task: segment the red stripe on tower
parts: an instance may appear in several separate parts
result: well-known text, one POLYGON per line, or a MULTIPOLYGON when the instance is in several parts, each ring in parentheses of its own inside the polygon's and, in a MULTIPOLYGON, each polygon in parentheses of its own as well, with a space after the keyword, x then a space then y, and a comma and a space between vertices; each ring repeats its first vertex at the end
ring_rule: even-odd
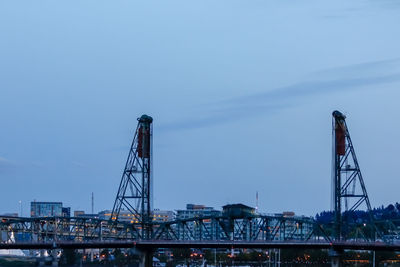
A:
POLYGON ((339 155, 345 155, 346 144, 345 139, 346 134, 345 131, 345 125, 341 122, 336 122, 335 128, 336 146, 336 154, 339 155))

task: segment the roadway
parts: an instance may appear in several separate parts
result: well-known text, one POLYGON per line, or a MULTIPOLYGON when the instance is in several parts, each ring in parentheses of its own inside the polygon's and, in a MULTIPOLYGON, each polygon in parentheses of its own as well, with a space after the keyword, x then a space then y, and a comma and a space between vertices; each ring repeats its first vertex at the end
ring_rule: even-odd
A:
POLYGON ((322 249, 345 250, 351 250, 400 251, 400 243, 369 242, 355 241, 332 242, 320 241, 188 241, 182 240, 178 241, 160 240, 142 240, 138 241, 88 241, 84 242, 56 241, 52 242, 0 243, 0 249, 74 249, 97 248, 135 248, 139 250, 145 250, 161 248, 224 248, 228 249, 237 248, 262 249, 278 248, 283 249, 322 249))

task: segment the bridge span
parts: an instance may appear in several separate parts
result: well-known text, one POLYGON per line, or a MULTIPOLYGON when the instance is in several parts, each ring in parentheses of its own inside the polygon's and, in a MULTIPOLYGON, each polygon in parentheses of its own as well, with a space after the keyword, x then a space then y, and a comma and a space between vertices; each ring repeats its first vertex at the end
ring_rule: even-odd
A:
POLYGON ((333 242, 319 241, 298 241, 294 240, 284 241, 200 241, 155 240, 139 240, 137 241, 93 241, 81 242, 65 241, 43 242, 38 242, 0 243, 0 249, 79 249, 102 248, 134 248, 140 250, 153 250, 161 248, 211 248, 234 249, 239 249, 243 248, 250 249, 330 249, 338 251, 349 250, 385 251, 400 251, 400 242, 396 243, 376 242, 354 241, 333 242))

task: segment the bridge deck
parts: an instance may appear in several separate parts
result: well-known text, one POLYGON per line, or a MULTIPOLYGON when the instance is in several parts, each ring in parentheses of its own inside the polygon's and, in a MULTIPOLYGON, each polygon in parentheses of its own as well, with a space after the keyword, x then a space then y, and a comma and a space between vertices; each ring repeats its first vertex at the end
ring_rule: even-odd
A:
POLYGON ((242 248, 265 249, 269 248, 312 249, 357 250, 381 250, 400 251, 400 243, 395 243, 391 244, 380 242, 325 242, 283 241, 197 241, 180 241, 145 240, 141 241, 108 241, 70 242, 66 241, 35 243, 0 243, 0 249, 52 249, 56 248, 65 249, 102 248, 130 248, 145 249, 168 248, 224 248, 228 249, 235 248, 242 248))

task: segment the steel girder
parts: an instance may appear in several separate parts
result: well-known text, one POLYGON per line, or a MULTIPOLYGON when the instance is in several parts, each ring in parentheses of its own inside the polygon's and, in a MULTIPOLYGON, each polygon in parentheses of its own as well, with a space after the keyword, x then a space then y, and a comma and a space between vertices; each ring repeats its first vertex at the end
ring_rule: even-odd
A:
POLYGON ((284 217, 260 215, 255 215, 241 218, 234 218, 222 216, 198 217, 186 219, 180 219, 162 224, 154 228, 152 239, 155 240, 244 240, 248 241, 265 240, 300 240, 319 239, 326 236, 313 219, 304 217, 284 217))
MULTIPOLYGON (((331 237, 326 234, 324 227, 316 223, 312 218, 304 217, 293 217, 258 215, 247 216, 249 217, 235 218, 220 216, 198 217, 186 219, 178 219, 164 223, 151 222, 152 233, 151 238, 144 238, 141 234, 141 224, 135 224, 124 222, 115 223, 114 221, 88 218, 47 217, 39 218, 0 217, 0 243, 29 242, 69 241, 73 242, 131 240, 158 240, 191 241, 272 241, 284 241, 297 240, 301 241, 322 240, 330 241, 331 237)), ((397 240, 400 236, 400 220, 383 220, 374 222, 381 232, 387 236, 389 240, 397 240)), ((374 227, 370 225, 359 224, 361 225, 348 225, 352 233, 351 238, 368 240, 368 232, 364 231, 374 227)))
POLYGON ((310 218, 295 217, 291 218, 272 216, 255 215, 243 218, 233 218, 221 216, 207 217, 198 217, 167 222, 159 223, 151 222, 152 234, 150 238, 144 238, 140 235, 141 231, 141 224, 124 223, 111 221, 88 218, 47 217, 43 218, 34 218, 0 217, 1 242, 13 242, 18 239, 18 235, 24 234, 24 241, 35 242, 66 240, 80 242, 91 240, 141 240, 145 239, 158 240, 245 240, 249 241, 254 240, 301 240, 310 239, 311 236, 317 238, 315 222, 310 218))
POLYGON ((117 223, 109 221, 89 218, 61 217, 27 218, 11 217, 0 217, 0 242, 13 242, 17 239, 21 239, 26 242, 38 242, 62 240, 78 241, 95 240, 99 240, 140 239, 139 231, 141 227, 137 224, 117 223), (19 235, 23 235, 22 239, 19 235))

